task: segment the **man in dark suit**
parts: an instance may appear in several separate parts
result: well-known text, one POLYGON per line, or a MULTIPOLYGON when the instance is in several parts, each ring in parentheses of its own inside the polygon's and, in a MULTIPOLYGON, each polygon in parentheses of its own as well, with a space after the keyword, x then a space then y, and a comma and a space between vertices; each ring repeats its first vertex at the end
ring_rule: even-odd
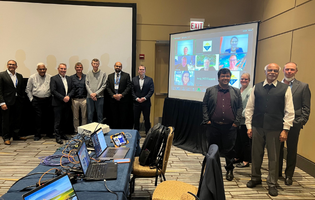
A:
MULTIPOLYGON (((291 87, 294 107, 295 113, 295 118, 293 122, 293 127, 290 129, 286 143, 287 147, 287 154, 285 174, 285 181, 284 181, 286 185, 292 185, 292 179, 294 172, 296 164, 297 150, 299 135, 300 131, 307 122, 310 114, 310 107, 311 93, 308 84, 299 81, 295 79, 295 75, 298 71, 296 63, 290 62, 285 65, 283 70, 284 74, 284 78, 282 82, 289 85, 291 87)), ((279 162, 279 177, 282 177, 283 153, 284 142, 281 143, 279 162)))
POLYGON ((70 98, 74 95, 74 91, 72 87, 72 79, 68 76, 66 76, 67 67, 66 64, 63 63, 59 64, 58 69, 59 74, 56 75, 51 78, 50 85, 50 89, 53 97, 52 98, 52 105, 54 109, 55 121, 54 126, 55 132, 56 142, 60 144, 64 144, 63 143, 62 139, 68 140, 69 139, 66 135, 65 130, 66 132, 66 127, 67 121, 69 121, 71 110, 71 102, 70 98))
POLYGON ((150 99, 154 92, 154 86, 153 79, 145 75, 146 70, 145 66, 141 65, 138 68, 138 72, 139 76, 134 77, 132 80, 133 85, 132 94, 134 102, 134 128, 139 131, 139 121, 141 113, 142 112, 144 117, 145 125, 145 129, 146 133, 148 132, 151 127, 150 118, 150 111, 151 103, 150 99))
POLYGON ((218 70, 218 80, 219 84, 211 87, 207 88, 203 101, 203 124, 207 124, 208 126, 206 134, 208 139, 209 145, 213 144, 217 144, 219 147, 220 155, 225 156, 226 164, 225 168, 227 169, 226 178, 228 181, 232 181, 234 177, 233 172, 234 167, 233 164, 234 157, 233 150, 235 143, 237 132, 237 128, 240 124, 240 121, 242 117, 242 102, 240 90, 236 88, 229 86, 231 75, 231 71, 226 68, 218 70))
POLYGON ((107 81, 106 85, 106 89, 111 98, 110 103, 111 110, 111 114, 113 118, 113 124, 111 128, 117 129, 132 128, 128 126, 128 121, 129 123, 130 119, 128 119, 129 112, 128 111, 128 107, 130 99, 131 94, 132 84, 130 80, 130 76, 129 74, 122 71, 122 65, 120 62, 116 62, 114 66, 115 72, 109 75, 107 81))
POLYGON ((5 145, 9 145, 11 144, 10 140, 12 136, 14 140, 26 140, 26 138, 19 136, 21 121, 21 111, 23 107, 22 102, 24 95, 23 78, 22 74, 16 73, 17 66, 17 62, 13 60, 9 60, 7 63, 7 70, 0 73, 0 104, 2 112, 2 135, 5 145))

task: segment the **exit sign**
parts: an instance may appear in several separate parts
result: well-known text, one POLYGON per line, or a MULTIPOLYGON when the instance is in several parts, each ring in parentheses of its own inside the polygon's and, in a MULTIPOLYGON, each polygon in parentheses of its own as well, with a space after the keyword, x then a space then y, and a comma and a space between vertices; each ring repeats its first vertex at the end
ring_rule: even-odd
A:
POLYGON ((191 22, 190 25, 190 30, 194 30, 203 29, 203 24, 205 23, 201 22, 191 22))

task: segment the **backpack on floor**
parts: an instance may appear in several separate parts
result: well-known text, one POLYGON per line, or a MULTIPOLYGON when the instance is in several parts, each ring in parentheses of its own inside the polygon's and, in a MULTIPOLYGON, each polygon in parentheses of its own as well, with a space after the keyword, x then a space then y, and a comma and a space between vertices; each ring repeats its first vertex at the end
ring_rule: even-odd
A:
POLYGON ((160 168, 162 165, 163 158, 166 144, 168 136, 170 132, 170 129, 158 123, 148 131, 148 133, 142 146, 139 159, 140 165, 144 166, 148 166, 160 168))

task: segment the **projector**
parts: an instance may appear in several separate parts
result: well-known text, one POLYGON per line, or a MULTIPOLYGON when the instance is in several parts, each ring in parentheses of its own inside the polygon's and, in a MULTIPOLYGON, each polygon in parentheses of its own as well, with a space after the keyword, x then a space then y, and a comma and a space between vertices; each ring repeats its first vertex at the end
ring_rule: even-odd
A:
POLYGON ((94 122, 92 123, 91 123, 84 125, 78 127, 78 134, 83 134, 89 136, 94 132, 92 131, 96 131, 95 129, 97 126, 97 129, 102 128, 104 134, 108 133, 110 131, 110 127, 109 126, 105 124, 102 124, 94 122))

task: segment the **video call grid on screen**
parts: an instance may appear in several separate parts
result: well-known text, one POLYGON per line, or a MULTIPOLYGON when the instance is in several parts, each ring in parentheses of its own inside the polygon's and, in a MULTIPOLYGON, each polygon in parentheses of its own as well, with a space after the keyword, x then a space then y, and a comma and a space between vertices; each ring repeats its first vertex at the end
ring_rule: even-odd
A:
POLYGON ((17 71, 27 78, 36 72, 37 63, 41 62, 45 63, 48 69, 47 73, 53 75, 57 74, 57 68, 59 63, 66 63, 68 67, 67 71, 67 75, 71 75, 75 73, 74 64, 79 61, 83 64, 83 74, 92 70, 91 61, 94 57, 100 60, 100 69, 106 72, 107 75, 114 72, 114 66, 115 62, 120 61, 123 66, 123 71, 128 72, 131 76, 135 69, 136 37, 136 4, 130 3, 116 3, 73 1, 63 1, 29 0, 29 2, 25 1, 0 1, 0 20, 0 41, 1 45, 0 54, 0 71, 5 70, 7 61, 14 58, 18 63, 17 71))
POLYGON ((219 69, 226 68, 230 69, 232 73, 230 85, 240 89, 240 78, 243 73, 249 73, 251 77, 251 81, 250 85, 253 85, 256 57, 259 22, 253 22, 244 24, 210 28, 201 30, 170 34, 169 88, 169 98, 175 98, 191 100, 202 101, 207 88, 218 84, 218 78, 217 74, 219 69))

